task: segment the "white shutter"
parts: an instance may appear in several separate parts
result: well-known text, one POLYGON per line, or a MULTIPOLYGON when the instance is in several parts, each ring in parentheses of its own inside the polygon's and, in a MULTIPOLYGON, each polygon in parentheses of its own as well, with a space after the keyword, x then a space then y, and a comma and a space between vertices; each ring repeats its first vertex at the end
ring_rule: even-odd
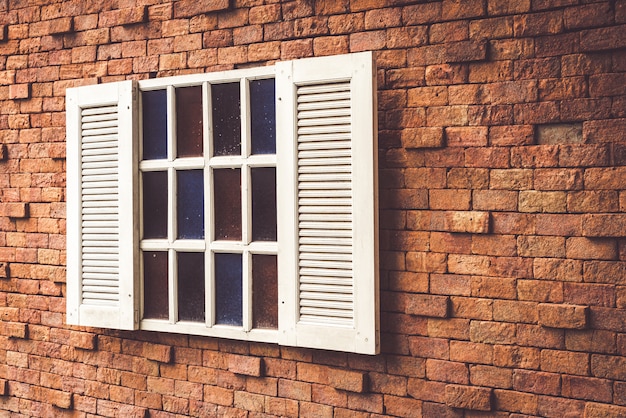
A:
POLYGON ((278 144, 277 149, 279 232, 279 326, 282 344, 374 354, 379 350, 377 166, 376 88, 372 54, 369 52, 278 63, 276 67, 278 144))
POLYGON ((131 80, 122 82, 72 88, 66 92, 67 141, 67 320, 68 324, 120 329, 135 329, 137 325, 137 272, 136 258, 138 229, 134 220, 137 213, 136 198, 136 134, 135 86, 131 80))

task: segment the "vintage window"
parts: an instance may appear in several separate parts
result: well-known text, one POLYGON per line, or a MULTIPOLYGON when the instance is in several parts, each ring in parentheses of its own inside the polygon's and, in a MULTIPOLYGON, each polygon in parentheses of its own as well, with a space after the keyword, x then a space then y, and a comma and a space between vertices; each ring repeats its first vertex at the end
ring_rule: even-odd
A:
POLYGON ((78 325, 194 334, 372 354, 379 352, 375 76, 371 52, 282 62, 266 67, 78 87, 67 90, 67 323, 78 325))

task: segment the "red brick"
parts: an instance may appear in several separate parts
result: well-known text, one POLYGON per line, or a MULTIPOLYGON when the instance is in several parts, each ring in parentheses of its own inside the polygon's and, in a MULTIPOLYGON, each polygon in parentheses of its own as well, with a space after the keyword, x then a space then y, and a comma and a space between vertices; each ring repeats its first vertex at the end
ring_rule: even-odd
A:
POLYGON ((428 335, 432 337, 449 338, 463 340, 468 340, 470 335, 470 321, 465 319, 458 318, 444 319, 429 318, 427 328, 428 335))
POLYGON ((410 417, 417 418, 422 417, 422 402, 417 400, 407 398, 388 395, 384 396, 385 413, 397 416, 410 417))
POLYGON ((109 27, 121 25, 128 25, 146 22, 148 14, 147 6, 138 6, 136 7, 132 7, 102 12, 99 17, 99 27, 109 27))
POLYGON ((613 307, 616 303, 615 287, 611 285, 590 284, 572 283, 564 284, 564 301, 567 303, 582 305, 586 305, 606 307, 613 307))
POLYGON ((426 364, 426 375, 428 379, 432 380, 452 383, 465 384, 469 383, 469 376, 467 367, 464 363, 432 359, 427 359, 426 364))
POLYGON ((621 416, 626 414, 626 407, 622 407, 614 405, 610 405, 595 403, 588 403, 585 405, 584 416, 586 418, 601 418, 611 416, 621 416))
POLYGON ((469 296, 471 291, 471 282, 469 276, 464 276, 448 274, 430 274, 430 292, 436 294, 469 296))
POLYGON ((142 346, 142 355, 149 359, 157 361, 163 363, 167 363, 171 362, 172 358, 172 353, 173 349, 171 346, 160 344, 153 344, 147 343, 142 346))
POLYGON ((409 378, 407 389, 408 393, 415 398, 426 401, 445 402, 445 389, 446 383, 422 379, 409 378))
POLYGON ((519 37, 560 33, 563 29, 563 14, 559 11, 553 11, 555 12, 550 12, 527 14, 515 16, 515 35, 519 37))
POLYGON ((228 370, 234 373, 242 375, 257 376, 255 377, 261 376, 262 365, 261 358, 257 357, 253 357, 237 355, 232 354, 228 356, 228 370))
POLYGON ((475 210, 488 211, 509 211, 513 212, 517 209, 518 199, 518 193, 514 191, 494 190, 475 190, 472 195, 473 207, 475 210))
POLYGON ((212 0, 211 2, 199 3, 193 0, 180 0, 174 4, 174 18, 189 17, 196 15, 228 9, 229 5, 229 0, 212 0))
POLYGON ((467 41, 450 42, 445 44, 424 46, 411 49, 408 52, 408 60, 416 65, 427 65, 453 63, 478 61, 485 60, 487 51, 486 43, 482 41, 475 41, 471 40, 467 41))
POLYGON ((414 148, 436 148, 444 146, 445 141, 443 128, 431 127, 428 128, 425 127, 421 128, 412 128, 404 129, 402 133, 402 142, 405 147, 409 149, 414 148))
POLYGON ((614 356, 594 354, 591 357, 591 374, 596 377, 620 380, 624 380, 626 373, 626 358, 619 356, 614 356))
POLYGON ((513 388, 518 391, 549 395, 560 395, 560 377, 558 374, 532 371, 516 370, 513 375, 513 388))
POLYGON ((406 307, 406 313, 414 315, 444 318, 448 316, 449 297, 443 296, 438 296, 418 294, 413 294, 408 299, 406 307))
POLYGON ((461 341, 450 341, 450 360, 466 363, 483 364, 491 364, 493 360, 493 346, 486 344, 461 341))
POLYGON ((327 405, 338 407, 347 407, 347 393, 341 390, 331 387, 323 385, 316 384, 312 386, 312 398, 313 402, 320 403, 327 405))
POLYGON ((578 353, 566 351, 548 350, 542 350, 541 355, 541 370, 551 372, 585 376, 589 374, 589 354, 585 353, 578 353))
POLYGON ((441 272, 445 271, 446 263, 444 254, 440 254, 427 252, 409 252, 406 256, 406 268, 410 271, 431 273, 434 272, 441 272))
POLYGON ((416 357, 427 358, 433 358, 446 360, 450 358, 449 340, 441 338, 424 337, 414 336, 409 338, 409 346, 411 354, 416 357))
POLYGON ((492 408, 491 402, 492 394, 492 390, 488 388, 484 388, 459 385, 446 385, 446 404, 451 407, 456 408, 460 408, 469 410, 484 411, 490 411, 492 408))
POLYGON ((380 31, 363 32, 351 34, 349 35, 350 49, 351 52, 357 52, 369 50, 374 49, 381 49, 386 45, 386 40, 385 31, 379 30, 380 31))
POLYGON ((478 17, 483 16, 486 12, 484 2, 476 0, 465 1, 453 0, 444 0, 442 4, 442 19, 447 20, 478 17))
POLYGON ((452 297, 451 300, 451 317, 484 320, 492 320, 492 304, 491 300, 480 298, 452 297))
MULTIPOLYGON (((492 298, 503 299, 515 299, 516 293, 515 284, 515 280, 510 278, 479 276, 472 276, 472 296, 492 298)), ((487 263, 491 263, 490 259, 486 259, 487 263)))
POLYGON ((366 390, 366 374, 356 371, 351 371, 304 363, 299 363, 297 367, 298 373, 298 378, 306 382, 317 383, 328 385, 338 389, 354 392, 362 392, 366 390))
POLYGON ((616 353, 616 336, 615 332, 603 330, 581 330, 577 331, 569 331, 566 333, 565 346, 568 350, 579 351, 596 352, 609 354, 616 353))
POLYGON ((616 25, 608 27, 586 30, 582 31, 580 37, 580 45, 582 51, 597 51, 624 47, 625 40, 618 35, 626 29, 626 25, 616 25))
POLYGON ((503 322, 480 321, 472 321, 470 325, 470 338, 472 342, 492 344, 510 344, 515 342, 516 328, 514 324, 502 323, 503 322))
POLYGON ((489 226, 490 212, 471 211, 438 211, 432 213, 432 216, 430 226, 433 231, 453 232, 489 233, 489 226))
POLYGON ((513 373, 512 369, 483 365, 479 365, 475 366, 470 366, 470 382, 474 385, 497 388, 506 389, 512 388, 513 373))

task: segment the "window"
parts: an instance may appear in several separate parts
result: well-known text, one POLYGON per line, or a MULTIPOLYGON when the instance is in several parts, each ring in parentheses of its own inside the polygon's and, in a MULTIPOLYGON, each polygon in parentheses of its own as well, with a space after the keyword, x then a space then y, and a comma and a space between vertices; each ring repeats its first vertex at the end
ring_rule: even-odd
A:
POLYGON ((68 236, 67 323, 78 325, 194 334, 372 354, 378 352, 378 290, 375 78, 371 52, 282 62, 266 67, 79 87, 67 90, 67 232, 68 236))

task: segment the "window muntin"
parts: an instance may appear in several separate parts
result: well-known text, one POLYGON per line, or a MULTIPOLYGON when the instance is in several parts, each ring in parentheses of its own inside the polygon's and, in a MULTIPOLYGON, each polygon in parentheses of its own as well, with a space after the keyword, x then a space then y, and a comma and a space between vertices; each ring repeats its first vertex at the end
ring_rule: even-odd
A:
POLYGON ((189 81, 183 84, 167 83, 174 79, 148 80, 140 89, 142 116, 140 163, 142 204, 140 245, 143 262, 142 328, 183 332, 192 327, 196 333, 223 333, 226 326, 233 333, 275 333, 278 326, 277 228, 276 175, 276 126, 274 82, 273 74, 247 74, 243 70, 239 79, 189 81), (158 124, 160 130, 156 132, 149 123, 158 124))

